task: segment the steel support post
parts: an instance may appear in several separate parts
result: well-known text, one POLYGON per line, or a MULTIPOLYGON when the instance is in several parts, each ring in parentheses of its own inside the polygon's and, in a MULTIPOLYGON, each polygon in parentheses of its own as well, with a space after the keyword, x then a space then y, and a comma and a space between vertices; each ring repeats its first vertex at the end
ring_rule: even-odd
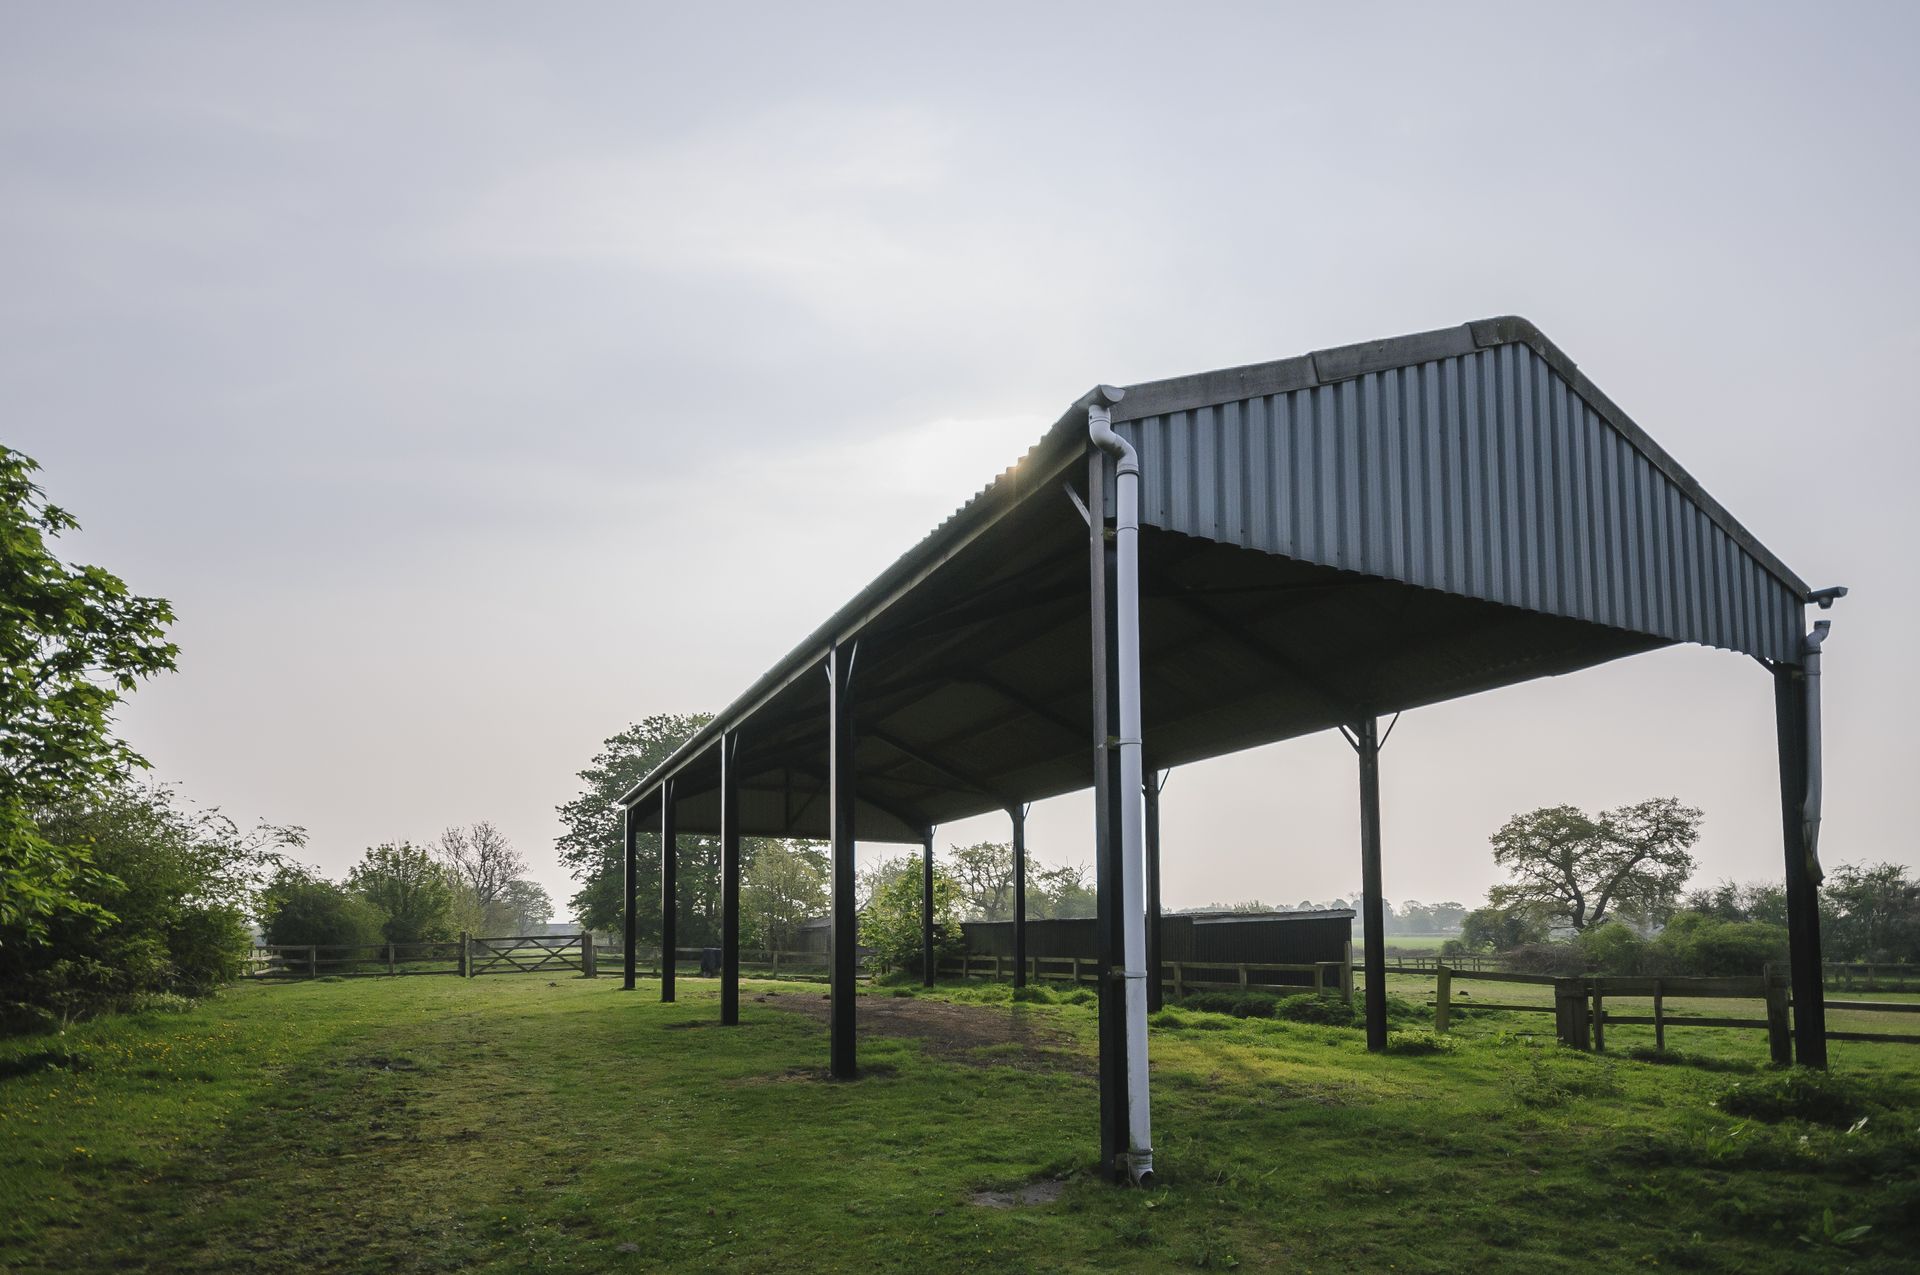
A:
POLYGON ((1095 779, 1096 939, 1098 962, 1098 1058, 1102 1171, 1117 1183, 1127 1181, 1122 1164, 1127 1147, 1127 1040, 1121 905, 1123 877, 1117 708, 1118 693, 1116 588, 1117 560, 1113 531, 1102 511, 1106 501, 1106 462, 1103 454, 1095 450, 1090 456, 1088 507, 1094 515, 1090 545, 1091 637, 1095 779))
POLYGON ((1365 1016, 1368 1050, 1376 1052, 1385 1050, 1387 1037, 1384 940, 1384 907, 1381 856, 1381 830, 1378 764, 1379 744, 1377 719, 1371 716, 1359 720, 1353 728, 1360 775, 1360 816, 1363 900, 1365 992, 1365 1016))
POLYGON ((1785 857, 1785 875, 1795 1059, 1802 1066, 1826 1068, 1827 1055, 1817 886, 1807 852, 1804 811, 1808 782, 1808 715, 1804 677, 1798 667, 1783 664, 1773 667, 1785 857))
POLYGON ((1012 832, 1013 882, 1013 954, 1014 964, 1013 985, 1017 988, 1025 987, 1027 982, 1026 915, 1026 879, 1025 808, 1017 806, 1009 810, 1012 832))
POLYGON ((853 1079, 857 1070, 855 1029, 857 932, 855 852, 855 744, 851 692, 851 676, 855 650, 837 646, 830 649, 827 660, 829 683, 829 810, 831 881, 830 978, 830 1071, 836 1079, 853 1079))
POLYGON ((720 791, 722 964, 720 998, 722 1025, 737 1025, 739 1020, 739 899, 741 839, 739 819, 738 733, 729 732, 722 735, 720 743, 721 775, 720 791))
POLYGON ((637 859, 638 819, 632 807, 623 807, 621 813, 624 854, 624 877, 623 990, 634 990, 636 983, 638 929, 637 906, 637 859))
POLYGON ((675 1000, 677 933, 677 821, 675 782, 670 779, 663 784, 661 797, 660 928, 661 954, 660 960, 661 1000, 664 1004, 675 1000))
POLYGON ((1144 838, 1146 869, 1146 930, 1147 1004, 1150 1012, 1158 1012, 1163 1006, 1161 927, 1160 809, 1161 775, 1156 771, 1150 771, 1145 785, 1144 838))
POLYGON ((931 988, 935 982, 934 852, 934 829, 930 826, 923 832, 921 923, 923 986, 931 988))

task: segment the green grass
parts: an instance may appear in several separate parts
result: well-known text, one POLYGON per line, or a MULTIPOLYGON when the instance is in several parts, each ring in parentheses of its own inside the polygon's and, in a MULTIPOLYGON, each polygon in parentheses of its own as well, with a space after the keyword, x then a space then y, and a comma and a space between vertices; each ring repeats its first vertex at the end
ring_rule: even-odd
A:
MULTIPOLYGON (((367 980, 239 988, 188 1012, 105 1019, 56 1036, 0 1042, 0 1272, 347 1272, 1248 1270, 1482 1272, 1669 1267, 1711 1271, 1908 1270, 1920 1235, 1920 1047, 1836 1043, 1836 1070, 1871 1114, 1858 1130, 1729 1115, 1714 1104, 1754 1073, 1573 1054, 1548 1042, 1550 1016, 1469 1014, 1436 1053, 1411 1033, 1397 1055, 1368 1056, 1358 1030, 1177 1011, 1156 1020, 1153 1065, 1159 1187, 1118 1191, 1095 1181, 1094 1013, 1084 1006, 1009 1002, 976 985, 921 997, 868 996, 861 1009, 953 1013, 980 1027, 978 1039, 865 1038, 866 1079, 827 1082, 818 984, 748 983, 741 1028, 718 1028, 712 984, 687 978, 676 1006, 608 980, 500 978, 367 980), (1066 1178, 1058 1200, 991 1209, 970 1202, 973 1192, 1066 1178)), ((1669 1043, 1738 1068, 1765 1060, 1765 1034, 1695 1029, 1669 1043)), ((1393 991, 1422 999, 1421 979, 1393 991)))

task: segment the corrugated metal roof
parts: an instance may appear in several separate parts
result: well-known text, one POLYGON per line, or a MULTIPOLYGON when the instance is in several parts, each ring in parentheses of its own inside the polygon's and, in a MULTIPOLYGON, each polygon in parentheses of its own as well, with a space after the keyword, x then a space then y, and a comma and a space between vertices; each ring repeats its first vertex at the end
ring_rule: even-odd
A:
MULTIPOLYGON (((1128 388, 1114 417, 1143 451, 1143 683, 1150 753, 1170 765, 1350 720, 1584 666, 1674 641, 1697 641, 1793 663, 1806 588, 1527 321, 1501 319, 1128 388)), ((840 609, 622 800, 648 808, 664 778, 678 775, 682 830, 702 831, 716 777, 709 744, 748 721, 741 820, 748 833, 816 835, 824 784, 824 681, 815 674, 830 645, 861 638, 860 835, 913 839, 922 825, 1086 786, 1087 681, 1084 532, 1060 488, 1086 493, 1086 406, 1097 391, 1077 399, 1033 448, 840 609)))
POLYGON ((1672 640, 1697 642, 1778 660, 1796 661, 1805 586, 1738 528, 1675 464, 1608 420, 1533 345, 1514 341, 1368 371, 1329 384, 1289 363, 1300 386, 1283 390, 1268 376, 1256 395, 1140 416, 1118 428, 1141 452, 1143 523, 1346 570, 1672 640))

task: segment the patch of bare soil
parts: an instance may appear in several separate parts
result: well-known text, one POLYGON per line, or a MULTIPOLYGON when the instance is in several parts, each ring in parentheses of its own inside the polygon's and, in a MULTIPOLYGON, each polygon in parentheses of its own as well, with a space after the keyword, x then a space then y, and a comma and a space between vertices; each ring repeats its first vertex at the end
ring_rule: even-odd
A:
MULTIPOLYGON (((1073 1038, 1022 1005, 974 1005, 922 999, 862 996, 857 1002, 857 1035, 862 1036, 920 1039, 928 1053, 945 1060, 978 1066, 1005 1065, 1027 1069, 1093 1071, 1094 1061, 1073 1038)), ((780 996, 766 999, 770 1007, 803 1014, 825 1024, 830 1014, 826 997, 780 996)))
POLYGON ((1011 1190, 983 1190, 975 1192, 969 1197, 969 1203, 979 1207, 1004 1209, 1053 1203, 1059 1198, 1067 1185, 1065 1179, 1047 1179, 1026 1184, 1011 1190))

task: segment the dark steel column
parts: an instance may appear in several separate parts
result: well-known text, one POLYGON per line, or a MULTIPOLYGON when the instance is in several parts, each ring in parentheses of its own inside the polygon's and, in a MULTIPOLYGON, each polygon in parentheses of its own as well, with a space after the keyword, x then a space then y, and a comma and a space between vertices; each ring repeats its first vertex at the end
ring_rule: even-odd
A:
POLYGON ((934 830, 930 825, 923 834, 922 896, 921 909, 923 984, 927 988, 935 985, 934 849, 934 830))
POLYGON ((720 789, 722 950, 721 1025, 737 1025, 739 1020, 739 895, 741 839, 739 823, 739 777, 737 761, 739 739, 737 732, 728 732, 720 739, 721 781, 720 789))
POLYGON ((1146 866, 1145 898, 1147 993, 1148 1010, 1155 1013, 1163 1007, 1161 929, 1160 810, 1161 775, 1157 770, 1148 770, 1144 793, 1144 843, 1146 866))
POLYGON ((1803 808, 1808 782, 1807 719, 1804 678, 1798 666, 1779 665, 1774 668, 1776 714, 1785 858, 1785 879, 1790 951, 1790 972, 1796 1061, 1802 1066, 1826 1068, 1827 1057, 1818 892, 1806 851, 1803 808))
POLYGON ((638 820, 632 807, 623 807, 621 812, 624 853, 624 945, 623 990, 634 990, 636 981, 637 925, 637 854, 638 820))
POLYGON ((1025 807, 1017 806, 1009 810, 1012 827, 1013 885, 1013 929, 1014 987, 1019 988, 1027 986, 1026 913, 1026 880, 1025 807))
POLYGON ((669 779, 663 784, 661 802, 660 928, 661 942, 661 1002, 675 1001, 675 959, 677 944, 677 822, 675 782, 669 779))
POLYGON ((1112 529, 1106 514, 1106 457, 1097 450, 1089 450, 1089 509, 1093 515, 1090 539, 1091 646, 1095 780, 1098 1017, 1101 1169, 1113 1182, 1126 1183, 1126 1171, 1122 1161, 1128 1147, 1126 1029, 1124 940, 1120 913, 1124 854, 1120 829, 1121 813, 1117 711, 1118 695, 1116 587, 1117 562, 1112 529))
POLYGON ((1384 908, 1381 857, 1381 831, 1378 764, 1379 746, 1377 719, 1369 715, 1353 726, 1360 769, 1360 816, 1363 889, 1365 996, 1365 1016, 1368 1050, 1377 1052, 1385 1050, 1387 1037, 1384 943, 1384 908))
POLYGON ((829 809, 831 879, 830 982, 830 1071, 836 1079, 853 1079, 857 1070, 855 1029, 857 936, 855 850, 855 743, 850 685, 854 651, 837 646, 829 650, 827 668, 830 685, 829 708, 829 809))

